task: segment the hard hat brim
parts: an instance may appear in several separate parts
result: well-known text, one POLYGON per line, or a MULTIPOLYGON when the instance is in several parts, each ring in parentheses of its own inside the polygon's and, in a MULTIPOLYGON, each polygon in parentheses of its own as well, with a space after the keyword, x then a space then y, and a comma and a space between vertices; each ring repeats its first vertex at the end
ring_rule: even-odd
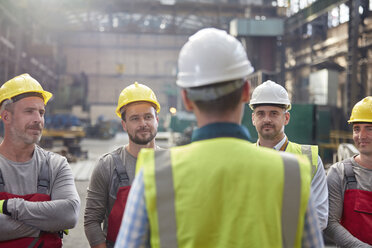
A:
POLYGON ((348 120, 349 125, 350 124, 355 123, 372 123, 371 119, 355 119, 353 120, 348 120))
POLYGON ((158 103, 154 101, 150 101, 146 99, 147 100, 138 100, 129 102, 124 105, 120 106, 117 107, 115 112, 116 112, 117 115, 120 119, 121 117, 121 109, 125 106, 127 106, 132 103, 139 102, 146 102, 151 104, 155 109, 157 113, 159 113, 161 108, 159 103, 158 103))
POLYGON ((253 111, 254 109, 255 108, 259 106, 285 106, 286 111, 292 110, 291 109, 291 104, 276 103, 278 102, 272 103, 265 102, 263 103, 250 103, 249 106, 253 111))

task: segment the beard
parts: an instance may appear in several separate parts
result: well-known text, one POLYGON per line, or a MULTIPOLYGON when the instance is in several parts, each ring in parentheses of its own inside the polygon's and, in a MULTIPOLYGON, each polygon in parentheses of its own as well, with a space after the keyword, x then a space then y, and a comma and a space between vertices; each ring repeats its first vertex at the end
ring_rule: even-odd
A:
POLYGON ((371 156, 372 154, 372 146, 371 144, 363 145, 359 144, 362 142, 356 141, 354 140, 355 145, 359 152, 359 154, 361 154, 367 156, 371 156))
POLYGON ((30 125, 26 126, 25 131, 23 130, 21 130, 15 127, 11 127, 11 129, 12 137, 16 137, 20 140, 22 140, 25 144, 29 144, 28 145, 37 143, 41 140, 42 132, 42 126, 39 124, 33 124, 35 125, 30 125), (26 132, 29 129, 41 132, 37 135, 31 135, 26 132))
MULTIPOLYGON (((266 124, 260 128, 260 136, 261 136, 266 140, 274 140, 281 132, 281 130, 277 130, 275 126, 276 125, 266 124), (270 128, 270 131, 268 132, 265 131, 266 128, 270 128)), ((283 130, 284 132, 284 128, 283 126, 283 130)))
POLYGON ((145 145, 152 141, 155 137, 157 133, 157 131, 147 130, 149 131, 149 135, 146 135, 146 137, 142 137, 138 135, 137 136, 137 132, 144 131, 144 129, 142 129, 140 130, 135 132, 134 135, 128 132, 129 139, 134 143, 138 145, 145 145))

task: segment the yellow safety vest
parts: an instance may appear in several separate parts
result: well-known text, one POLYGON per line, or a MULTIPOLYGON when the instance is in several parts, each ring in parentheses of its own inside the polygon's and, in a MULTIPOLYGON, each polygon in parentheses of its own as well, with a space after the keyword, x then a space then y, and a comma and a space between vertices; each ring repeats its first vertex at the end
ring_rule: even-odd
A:
POLYGON ((291 142, 289 142, 285 151, 288 152, 295 154, 299 154, 306 155, 311 163, 312 177, 313 178, 318 168, 318 146, 314 145, 304 145, 291 142))
POLYGON ((254 147, 249 142, 235 138, 216 138, 196 142, 183 146, 155 152, 151 149, 142 149, 138 157, 137 164, 138 169, 143 167, 146 205, 149 220, 151 235, 151 247, 188 248, 201 247, 205 248, 286 247, 301 247, 304 219, 310 192, 310 164, 304 156, 297 155, 293 156, 288 153, 278 152, 271 149, 254 147))

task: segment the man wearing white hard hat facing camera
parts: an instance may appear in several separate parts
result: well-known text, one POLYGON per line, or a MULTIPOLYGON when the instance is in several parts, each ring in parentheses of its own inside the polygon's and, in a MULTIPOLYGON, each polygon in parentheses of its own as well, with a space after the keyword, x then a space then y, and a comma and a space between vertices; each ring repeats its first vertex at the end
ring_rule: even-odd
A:
POLYGON ((110 153, 103 155, 99 160, 92 174, 87 194, 87 200, 84 218, 84 226, 86 235, 91 246, 95 248, 109 247, 113 247, 118 233, 130 188, 134 178, 137 158, 138 153, 141 148, 153 148, 160 149, 155 144, 155 137, 157 133, 158 123, 158 114, 160 110, 160 105, 153 91, 145 85, 136 82, 123 89, 119 97, 116 112, 117 116, 122 119, 122 125, 124 130, 128 133, 129 139, 129 143, 121 147, 110 153))
POLYGON ((328 217, 328 191, 325 173, 322 161, 318 153, 318 146, 314 145, 302 145, 289 141, 285 133, 285 126, 290 122, 290 114, 291 104, 287 92, 284 87, 274 82, 269 80, 260 85, 253 91, 251 100, 249 105, 253 111, 252 116, 252 123, 256 128, 258 136, 257 146, 272 148, 279 151, 283 151, 298 154, 302 154, 307 156, 312 166, 311 194, 313 195, 314 205, 316 208, 320 226, 322 230, 326 228, 328 217))
POLYGON ((329 213, 328 226, 325 231, 326 236, 335 242, 338 246, 350 248, 359 247, 372 247, 372 96, 368 96, 357 103, 354 106, 348 123, 352 125, 354 143, 359 152, 359 154, 332 165, 328 172, 327 177, 329 192, 329 213))
POLYGON ((37 81, 28 74, 23 74, 6 82, 0 89, 1 119, 4 124, 4 138, 0 146, 0 247, 36 247, 55 248, 62 247, 61 235, 63 231, 74 227, 78 220, 80 205, 80 199, 76 189, 72 172, 66 158, 40 148, 36 143, 40 140, 44 123, 45 106, 52 96, 50 92, 45 91, 37 81))
POLYGON ((245 103, 249 101, 249 82, 245 79, 253 70, 243 46, 238 40, 224 31, 212 28, 203 29, 191 36, 180 52, 178 63, 179 69, 177 85, 181 87, 182 99, 187 110, 193 111, 196 116, 198 129, 193 132, 191 144, 162 151, 143 149, 139 154, 137 166, 139 171, 133 184, 121 229, 115 247, 142 247, 149 243, 153 247, 195 247, 212 248, 268 247, 323 247, 322 239, 310 197, 310 164, 304 157, 258 148, 250 143, 247 129, 240 125, 245 103))

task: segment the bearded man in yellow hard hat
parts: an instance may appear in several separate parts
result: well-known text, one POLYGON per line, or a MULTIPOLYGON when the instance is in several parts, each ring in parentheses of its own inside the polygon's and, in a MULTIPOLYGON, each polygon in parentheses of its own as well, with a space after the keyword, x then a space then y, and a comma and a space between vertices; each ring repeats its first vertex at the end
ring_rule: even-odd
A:
POLYGON ((0 247, 36 247, 55 248, 62 247, 62 242, 60 234, 63 230, 72 228, 77 224, 80 207, 80 199, 76 189, 71 169, 66 159, 59 155, 45 150, 35 144, 40 140, 44 123, 45 106, 52 96, 50 92, 44 90, 40 84, 28 74, 24 74, 11 79, 0 87, 1 120, 4 124, 4 138, 0 146, 0 221, 1 225, 0 240, 0 247))
POLYGON ((155 144, 155 137, 157 133, 158 123, 158 114, 160 110, 160 105, 153 91, 145 85, 136 82, 122 90, 118 100, 116 111, 117 116, 122 119, 122 128, 128 133, 129 139, 129 143, 121 147, 110 153, 103 155, 99 160, 92 174, 88 190, 86 206, 84 218, 84 226, 86 235, 91 247, 113 247, 119 230, 130 187, 135 175, 137 156, 141 148, 151 148, 160 149, 155 144))
POLYGON ((352 124, 354 144, 360 153, 331 166, 327 176, 327 180, 329 192, 329 214, 328 225, 325 231, 326 236, 335 242, 339 247, 372 247, 372 97, 368 96, 360 101, 354 106, 348 123, 352 124))

